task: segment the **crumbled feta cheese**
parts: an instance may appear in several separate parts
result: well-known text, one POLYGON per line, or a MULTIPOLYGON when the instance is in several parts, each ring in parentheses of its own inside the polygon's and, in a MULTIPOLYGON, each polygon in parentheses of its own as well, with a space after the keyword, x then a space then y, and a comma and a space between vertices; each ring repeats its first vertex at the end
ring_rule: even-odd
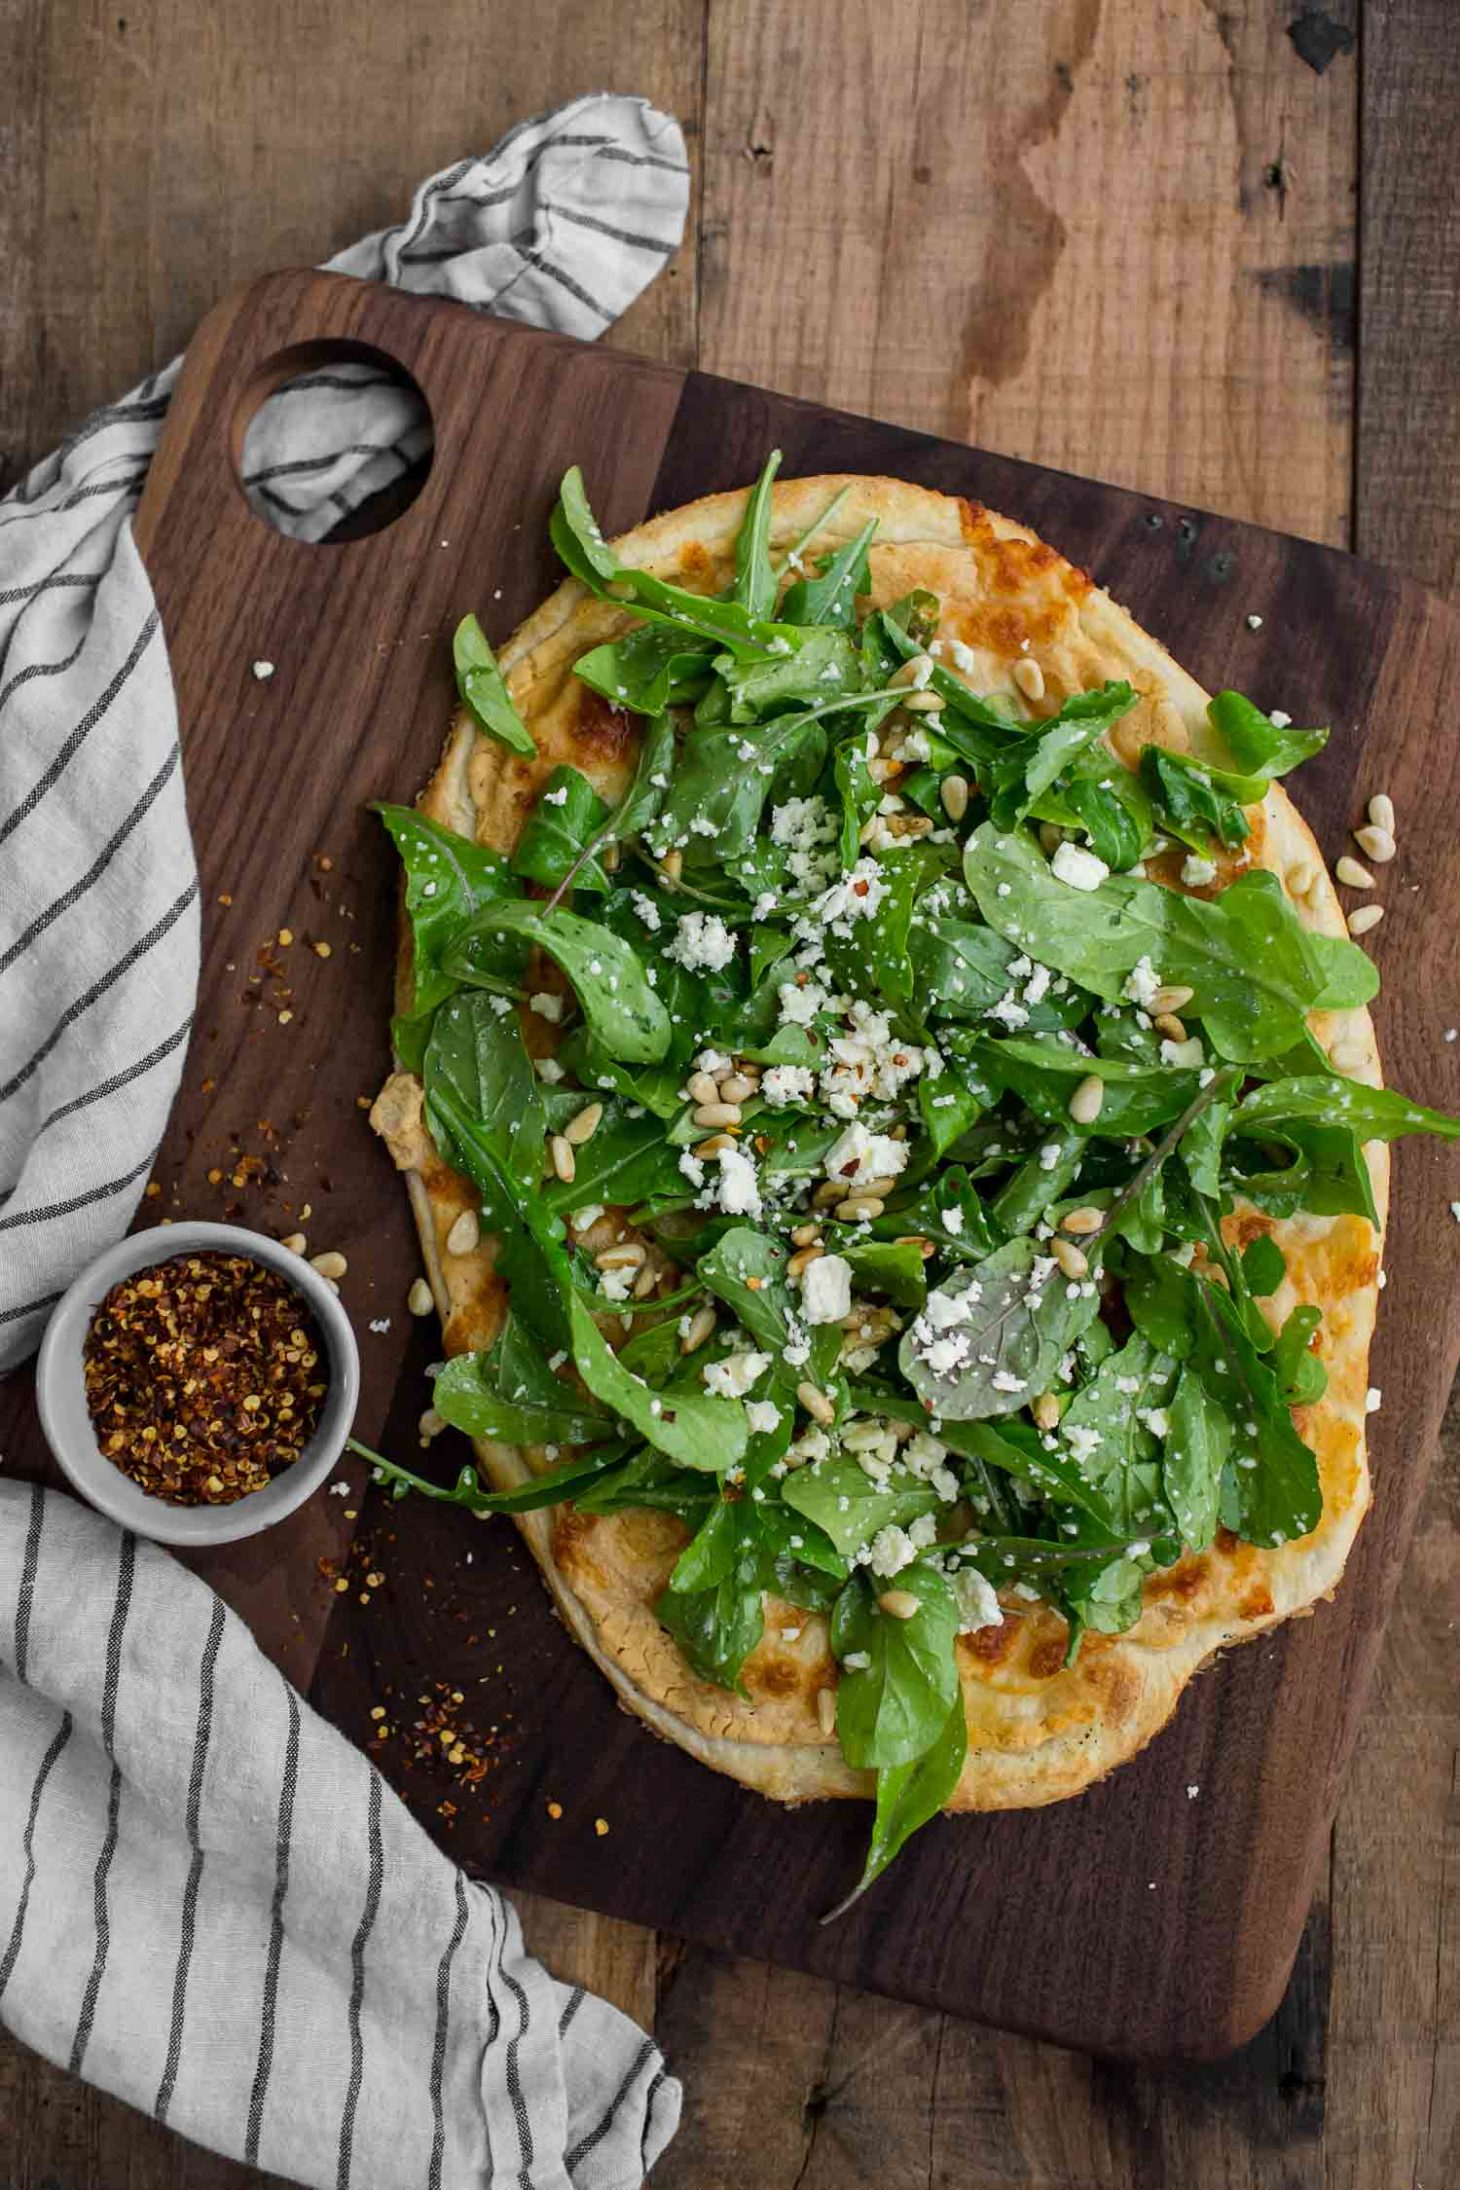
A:
POLYGON ((659 908, 652 899, 642 892, 630 891, 630 902, 633 910, 643 926, 651 933, 657 932, 662 926, 662 916, 659 908))
POLYGON ((888 1525, 879 1530, 872 1539, 868 1562, 879 1575, 891 1577, 915 1561, 918 1549, 906 1530, 900 1526, 888 1525))
POLYGON ((1178 1069, 1197 1069, 1203 1065, 1205 1057, 1202 1041, 1196 1035, 1179 1042, 1164 1038, 1160 1045, 1160 1055, 1162 1063, 1178 1069))
POLYGON ((944 1230, 952 1237, 960 1236, 964 1228, 964 1212, 959 1207, 950 1207, 941 1212, 941 1220, 944 1230))
POLYGON ((1126 978, 1123 991, 1125 998, 1148 1010, 1152 1009, 1162 984, 1149 956, 1141 956, 1126 978))
POLYGON ((603 1214, 605 1205, 596 1203, 585 1205, 571 1213, 569 1221, 575 1233, 582 1234, 589 1230, 603 1214))
POLYGON ((536 1072, 542 1081, 550 1085, 558 1084, 564 1077, 564 1069, 557 1059, 549 1056, 544 1056, 534 1060, 536 1072))
POLYGON ((908 1162, 909 1143, 870 1130, 859 1122, 853 1122, 839 1137, 825 1156, 824 1169, 828 1179, 856 1188, 873 1178, 898 1175, 908 1162))
POLYGON ((554 1024, 560 1023, 563 1015, 564 1001, 562 997, 548 992, 539 991, 532 994, 529 999, 529 1007, 534 1014, 554 1024))
POLYGON ((1370 1414, 1378 1412, 1382 1404, 1382 1392, 1380 1388, 1370 1387, 1366 1394, 1365 1413, 1370 1414))
POLYGON ((762 1077, 760 1091, 763 1097, 772 1108, 780 1108, 793 1101, 809 1100, 815 1092, 815 1075, 809 1068, 794 1066, 774 1066, 765 1071, 762 1077))
POLYGON ((1089 1460, 1102 1441, 1101 1434, 1094 1426, 1066 1423, 1063 1427, 1063 1435, 1076 1461, 1082 1464, 1089 1460))
POLYGON ((994 1586, 975 1566, 961 1566, 952 1577, 953 1593, 959 1616, 959 1633, 969 1633, 1003 1624, 1003 1615, 994 1586))
POLYGON ((1189 888, 1200 888, 1208 886, 1216 880, 1218 870, 1215 863, 1202 855, 1191 853, 1184 860, 1180 875, 1183 885, 1189 888))
POLYGON ((806 1321, 813 1326, 843 1321, 851 1312, 851 1269, 847 1261, 838 1254, 819 1255, 802 1272, 802 1308, 806 1321))
POLYGON ((1071 887, 1088 892, 1096 891, 1111 872, 1109 866, 1094 853, 1065 839, 1056 849, 1051 862, 1051 870, 1057 878, 1071 887))
POLYGON ((568 790, 567 785, 562 785, 556 790, 548 790, 543 792, 541 802, 559 807, 566 805, 568 790))
POLYGON ((886 893, 887 884, 875 860, 863 857, 847 872, 832 883, 813 904, 810 915, 824 926, 836 928, 850 934, 850 922, 871 917, 879 908, 886 893))
POLYGON ((829 1001, 828 992, 816 983, 808 980, 802 983, 788 982, 780 984, 778 991, 780 1010, 781 1024, 810 1025, 817 1013, 825 1008, 829 1001))
POLYGON ((607 1268, 599 1272, 599 1291, 602 1297, 616 1303, 621 1303, 629 1298, 638 1273, 635 1268, 607 1268))
POLYGON ((733 960, 736 950, 736 937, 719 915, 697 911, 677 917, 675 939, 667 946, 665 955, 689 970, 721 970, 733 960))
POLYGON ((756 1166, 752 1158, 740 1148, 731 1147, 720 1150, 714 1160, 719 1164, 719 1177, 701 1199, 701 1206, 717 1206, 724 1214, 761 1216, 763 1206, 756 1166))
POLYGON ((1291 715, 1284 710, 1275 708, 1269 711, 1269 719, 1275 727, 1282 728, 1290 726, 1293 719, 1291 715))
POLYGON ((1157 1407, 1137 1409, 1137 1418, 1156 1439, 1164 1441, 1169 1434, 1169 1417, 1165 1409, 1157 1407))
POLYGON ((845 1670, 853 1672, 863 1671, 870 1669, 871 1659, 868 1652, 853 1651, 845 1654, 840 1662, 845 1670))
POLYGON ((773 1434, 779 1425, 781 1420, 781 1410, 773 1400, 754 1400, 747 1403, 745 1412, 748 1428, 754 1434, 773 1434))
POLYGON ((751 1351, 732 1354, 722 1360, 706 1365, 702 1373, 706 1386, 717 1395, 734 1398, 743 1398, 771 1365, 771 1354, 764 1352, 751 1351))

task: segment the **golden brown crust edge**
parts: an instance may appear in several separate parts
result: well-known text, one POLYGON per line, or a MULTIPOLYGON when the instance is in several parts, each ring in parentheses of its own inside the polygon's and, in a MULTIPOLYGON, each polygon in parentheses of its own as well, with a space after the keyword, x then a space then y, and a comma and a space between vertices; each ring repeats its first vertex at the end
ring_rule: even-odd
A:
MULTIPOLYGON (((1271 1306, 1281 1315, 1302 1298, 1324 1307, 1329 1394, 1305 1415, 1304 1432, 1320 1454, 1325 1516, 1309 1538, 1268 1551, 1227 1544, 1151 1579, 1142 1620, 1125 1637, 1088 1636, 1074 1670, 1059 1668, 1064 1622, 1044 1608, 1011 1608, 1005 1624, 959 1643, 971 1754, 950 1809, 1027 1808, 1076 1794, 1132 1755, 1161 1729, 1196 1670, 1222 1648, 1260 1633, 1332 1593, 1369 1500, 1364 1424, 1368 1348, 1376 1304, 1379 1242, 1359 1219, 1278 1222, 1239 1210, 1228 1226, 1240 1236, 1271 1230, 1290 1258, 1290 1277, 1271 1306)), ((696 1678, 650 1609, 675 1553, 674 1525, 655 1515, 589 1521, 563 1510, 518 1521, 567 1624, 633 1712, 703 1761, 785 1802, 871 1792, 870 1776, 852 1771, 819 1729, 815 1691, 836 1679, 821 1620, 770 1604, 765 1639, 746 1667, 747 1699, 696 1678)), ((875 510, 874 585, 883 599, 905 589, 913 565, 941 592, 954 571, 956 609, 978 662, 969 679, 982 690, 1010 689, 1012 661, 1031 651, 1057 696, 1108 676, 1127 675, 1144 697, 1117 740, 1127 761, 1145 741, 1207 743, 1206 694, 1112 599, 1021 525, 905 482, 846 476, 784 482, 775 489, 774 540, 792 540, 843 485, 851 492, 826 540, 846 539, 875 510)), ((514 761, 459 714, 420 805, 437 820, 506 849, 552 764, 571 757, 608 794, 621 784, 632 754, 576 714, 571 660, 632 620, 568 580, 517 630, 498 656, 543 751, 537 764, 514 761)), ((449 1352, 489 1342, 502 1306, 488 1241, 473 1257, 446 1257, 444 1237, 472 1194, 387 1107, 381 1126, 403 1168, 449 1352)), ((624 559, 692 583, 714 583, 731 550, 745 490, 668 511, 615 543, 624 559)), ((1322 933, 1344 934, 1342 914, 1313 835, 1279 786, 1262 809, 1257 858, 1282 876, 1302 920, 1322 933)), ((1364 1010, 1317 1019, 1319 1039, 1359 1046, 1364 1079, 1380 1079, 1372 1022, 1364 1010)), ((508 1488, 532 1472, 528 1455, 484 1443, 477 1454, 490 1481, 508 1488)), ((1368 1150, 1381 1217, 1387 1204, 1387 1149, 1368 1150)), ((409 989, 409 938, 403 927, 399 979, 409 989)))

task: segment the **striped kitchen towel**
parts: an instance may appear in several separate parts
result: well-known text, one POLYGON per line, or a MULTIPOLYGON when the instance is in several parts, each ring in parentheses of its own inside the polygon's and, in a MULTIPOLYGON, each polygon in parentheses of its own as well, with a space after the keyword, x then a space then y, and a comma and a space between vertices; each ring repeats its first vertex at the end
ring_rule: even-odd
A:
POLYGON ((210 2147, 301 2182, 341 2190, 623 2190, 638 2183, 675 2130, 681 2097, 654 2044, 614 2007, 554 1980, 525 1955, 514 1911, 437 1852, 369 1762, 302 1702, 215 1594, 169 1558, 59 1493, 0 1483, 0 2018, 33 2048, 210 2147))
MULTIPOLYGON (((198 968, 198 886, 187 828, 173 692, 156 610, 130 525, 178 372, 176 361, 88 422, 0 503, 0 1372, 37 1344, 47 1311, 80 1267, 125 1229, 144 1187, 180 1075, 191 1023, 198 968)), ((679 124, 636 98, 597 94, 518 127, 489 155, 464 159, 419 187, 406 221, 347 248, 330 267, 584 338, 597 337, 651 281, 682 238, 689 178, 679 124)), ((280 391, 254 416, 244 450, 249 497, 292 535, 315 540, 422 454, 430 430, 417 398, 368 365, 352 364, 309 376, 280 391)))
MULTIPOLYGON (((172 1561, 62 1497, 0 1483, 0 2018, 38 2050, 207 2144, 308 2184, 585 2190, 637 2184, 674 2129, 680 2096, 653 2044, 611 2007, 562 1986, 526 1957, 511 1909, 436 1853, 368 1764, 300 1702, 214 1595, 172 1561)), ((186 820, 173 693, 158 616, 130 523, 178 371, 175 363, 93 418, 0 504, 0 1371, 24 1358, 70 1277, 128 1224, 151 1166, 188 1045, 198 965, 198 887, 186 820)), ((648 283, 681 239, 689 181, 679 125, 638 99, 603 95, 580 100, 424 183, 405 222, 341 253, 332 267, 584 337, 597 336, 648 283)), ((243 457, 249 495, 286 530, 315 539, 420 455, 426 426, 407 395, 370 369, 350 365, 281 389, 254 419, 243 457)))

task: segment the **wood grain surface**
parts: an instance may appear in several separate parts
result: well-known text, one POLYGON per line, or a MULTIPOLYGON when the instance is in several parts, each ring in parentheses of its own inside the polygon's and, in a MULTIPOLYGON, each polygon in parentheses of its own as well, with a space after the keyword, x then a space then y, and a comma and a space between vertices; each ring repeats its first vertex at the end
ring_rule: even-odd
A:
MULTIPOLYGON (((312 253, 398 213, 410 181, 528 110, 604 80, 650 92, 684 118, 702 186, 697 235, 618 337, 659 356, 736 372, 1336 541, 1357 541, 1433 582, 1451 583, 1460 528, 1450 441, 1457 385, 1450 344, 1460 245, 1444 160, 1456 85, 1444 0, 1398 5, 1357 9, 1121 1, 952 7, 525 6, 440 0, 431 12, 268 0, 198 13, 177 0, 120 13, 58 0, 4 12, 10 167, 0 211, 0 445, 10 478, 89 406, 165 356, 230 280, 312 253), (1326 22, 1335 51, 1320 75, 1287 30, 1312 15, 1326 22), (835 337, 803 301, 813 279, 840 308, 835 337), (1359 144, 1363 147, 1358 281, 1353 262, 1359 144)), ((717 1956, 662 1948, 608 1922, 529 1910, 554 1960, 657 2020, 690 2086, 685 2129, 655 2179, 671 2185, 1022 2185, 1431 2184, 1453 2178, 1458 2102, 1453 1762, 1459 1742, 1449 1629, 1457 1614, 1454 1484, 1441 1474, 1427 1506, 1334 1841, 1334 1864, 1279 2017, 1237 2062, 1173 2077, 1125 2070, 717 1956)), ((220 2184, 260 2179, 196 2153, 12 2049, 0 2058, 0 2179, 19 2185, 220 2184)))

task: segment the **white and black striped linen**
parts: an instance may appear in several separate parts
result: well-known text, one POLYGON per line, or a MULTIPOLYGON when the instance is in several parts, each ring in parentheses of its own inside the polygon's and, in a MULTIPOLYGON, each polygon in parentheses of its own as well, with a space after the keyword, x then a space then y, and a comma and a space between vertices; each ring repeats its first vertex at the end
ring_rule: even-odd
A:
POLYGON ((301 1701, 213 1592, 170 1559, 57 1492, 0 1483, 0 2019, 36 2050, 209 2147, 326 2190, 620 2190, 639 2183, 676 2128, 681 2096, 654 2043, 609 2004, 557 1982, 526 1956, 511 1907, 438 1854, 368 1761, 301 1701))
MULTIPOLYGON (((176 377, 175 363, 90 420, 0 504, 0 1371, 36 1345, 48 1309, 81 1266, 126 1227, 144 1185, 182 1069, 198 974, 198 887, 186 821, 172 688, 157 614, 130 523, 176 377)), ((332 268, 586 338, 597 337, 652 280, 683 235, 689 171, 679 124, 638 99, 597 94, 518 127, 489 155, 464 159, 421 185, 406 220, 341 252, 332 268)), ((411 394, 366 365, 345 364, 279 391, 254 417, 243 463, 250 497, 293 535, 314 540, 416 460, 428 429, 411 394)))

